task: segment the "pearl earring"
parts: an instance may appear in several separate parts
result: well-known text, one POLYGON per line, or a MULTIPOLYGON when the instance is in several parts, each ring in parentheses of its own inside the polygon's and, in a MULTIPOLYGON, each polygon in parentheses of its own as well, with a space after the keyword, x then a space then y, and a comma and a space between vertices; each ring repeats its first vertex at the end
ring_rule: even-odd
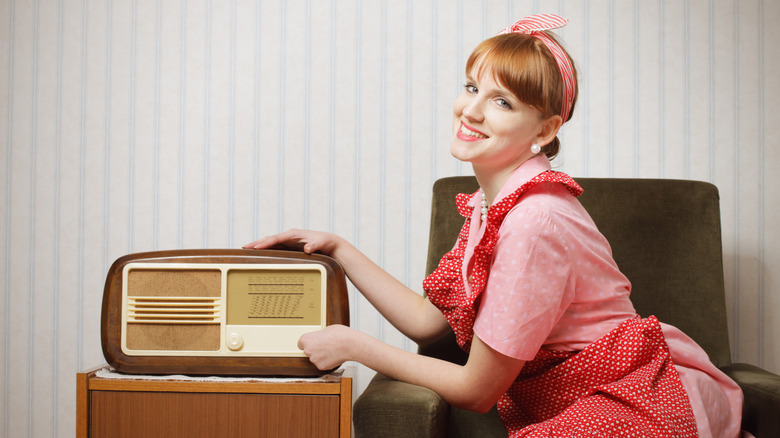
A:
POLYGON ((531 147, 530 149, 533 154, 538 154, 541 152, 541 148, 538 144, 534 143, 531 147))

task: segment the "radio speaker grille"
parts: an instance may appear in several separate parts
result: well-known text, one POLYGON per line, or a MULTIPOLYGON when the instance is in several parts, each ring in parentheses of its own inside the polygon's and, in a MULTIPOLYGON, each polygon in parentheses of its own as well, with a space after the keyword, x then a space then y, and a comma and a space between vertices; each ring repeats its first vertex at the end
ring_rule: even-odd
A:
POLYGON ((128 349, 135 351, 153 351, 157 350, 176 351, 218 351, 220 347, 220 324, 184 324, 128 323, 126 343, 128 349))
POLYGON ((184 269, 180 270, 158 269, 132 269, 128 274, 127 280, 126 347, 134 351, 153 351, 157 350, 178 351, 218 351, 220 347, 220 324, 223 318, 223 314, 220 302, 221 290, 221 271, 213 269, 184 269))
POLYGON ((160 323, 217 324, 221 323, 220 300, 216 298, 165 297, 128 297, 127 321, 135 323, 160 323))
POLYGON ((212 269, 183 269, 179 270, 163 269, 133 269, 128 273, 127 296, 182 297, 219 297, 221 293, 221 271, 212 269))

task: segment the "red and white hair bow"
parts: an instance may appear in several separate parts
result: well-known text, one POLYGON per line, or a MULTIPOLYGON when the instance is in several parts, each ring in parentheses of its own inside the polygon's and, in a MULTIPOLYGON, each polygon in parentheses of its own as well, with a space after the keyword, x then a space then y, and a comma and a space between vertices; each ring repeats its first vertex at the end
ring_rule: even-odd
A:
POLYGON ((561 114, 564 123, 568 120, 573 104, 576 86, 576 81, 573 68, 570 59, 564 50, 555 40, 545 33, 545 31, 564 27, 569 20, 553 14, 538 14, 526 17, 518 21, 500 32, 500 34, 509 33, 520 33, 533 36, 540 40, 546 45, 553 55, 558 65, 562 78, 564 86, 564 91, 561 114))

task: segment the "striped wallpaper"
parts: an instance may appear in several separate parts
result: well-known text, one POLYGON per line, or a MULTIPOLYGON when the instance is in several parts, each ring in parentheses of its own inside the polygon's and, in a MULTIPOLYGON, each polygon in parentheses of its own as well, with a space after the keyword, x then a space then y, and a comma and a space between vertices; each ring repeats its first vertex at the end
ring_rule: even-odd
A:
MULTIPOLYGON (((0 437, 72 436, 75 426, 75 372, 103 363, 99 333, 100 301, 107 267, 120 255, 153 249, 232 247, 293 226, 340 232, 401 280, 418 290, 424 271, 431 185, 437 178, 471 172, 448 155, 452 104, 464 81, 463 64, 472 47, 522 15, 537 12, 559 13, 571 21, 561 32, 579 70, 581 91, 573 121, 562 129, 563 152, 554 164, 571 175, 693 179, 710 181, 720 187, 730 331, 734 358, 780 372, 779 308, 780 233, 772 223, 780 217, 780 203, 766 183, 780 163, 780 114, 771 107, 780 100, 779 3, 767 0, 533 0, 376 0, 222 0, 0 0, 0 392, 0 437)), ((352 325, 395 345, 415 349, 352 290, 352 325)), ((360 366, 357 386, 364 388, 373 373, 360 366)))

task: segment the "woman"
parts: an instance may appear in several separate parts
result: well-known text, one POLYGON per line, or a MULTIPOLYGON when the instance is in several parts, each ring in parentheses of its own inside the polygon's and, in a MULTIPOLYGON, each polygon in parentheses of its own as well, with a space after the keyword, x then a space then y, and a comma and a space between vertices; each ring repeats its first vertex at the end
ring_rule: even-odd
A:
POLYGON ((484 413, 495 405, 510 436, 738 436, 742 398, 739 388, 710 363, 705 352, 674 327, 661 324, 654 318, 639 319, 629 299, 630 285, 612 259, 610 247, 576 198, 582 189, 565 174, 551 171, 549 160, 559 152, 558 130, 571 116, 576 100, 576 74, 569 57, 548 31, 566 24, 566 20, 552 15, 529 16, 477 47, 467 62, 465 90, 454 104, 452 155, 471 164, 481 189, 473 196, 459 196, 458 208, 467 219, 454 249, 443 257, 438 269, 424 281, 424 298, 387 274, 340 236, 296 229, 252 242, 246 248, 264 248, 280 245, 325 253, 337 259, 357 289, 400 331, 419 344, 431 343, 452 329, 469 358, 463 366, 403 351, 350 328, 336 325, 301 337, 299 347, 323 370, 352 359, 393 378, 432 389, 454 406, 484 413))

